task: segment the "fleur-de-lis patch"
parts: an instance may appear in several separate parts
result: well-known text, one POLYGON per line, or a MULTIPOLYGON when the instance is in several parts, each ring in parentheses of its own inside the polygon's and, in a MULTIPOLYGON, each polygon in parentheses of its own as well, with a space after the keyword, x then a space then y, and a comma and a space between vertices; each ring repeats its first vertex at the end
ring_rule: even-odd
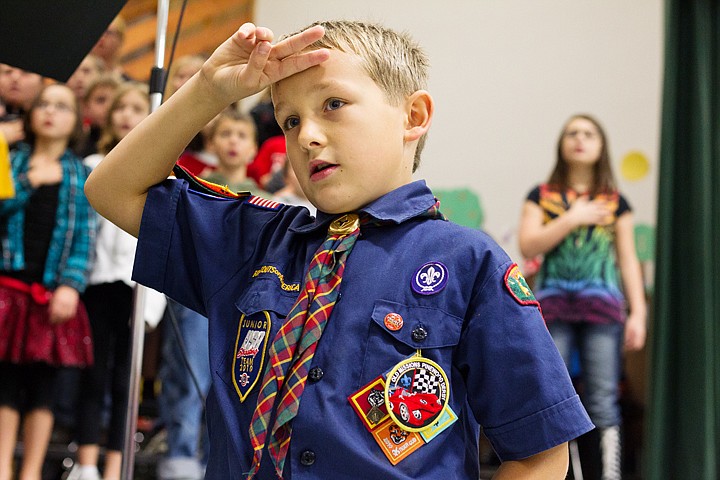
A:
POLYGON ((446 266, 439 262, 428 262, 420 267, 414 274, 411 284, 413 291, 422 295, 431 295, 439 292, 446 286, 448 278, 448 271, 446 266))

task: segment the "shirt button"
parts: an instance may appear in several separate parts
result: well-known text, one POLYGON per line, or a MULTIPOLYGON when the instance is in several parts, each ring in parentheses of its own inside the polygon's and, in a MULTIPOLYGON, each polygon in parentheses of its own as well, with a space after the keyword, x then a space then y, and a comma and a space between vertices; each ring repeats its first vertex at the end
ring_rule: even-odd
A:
POLYGON ((317 382, 321 380, 324 375, 324 374, 323 370, 319 367, 312 367, 308 373, 308 377, 311 382, 317 382))
POLYGON ((428 336, 428 332, 421 326, 417 326, 412 332, 412 337, 413 341, 418 342, 423 342, 427 337, 428 336))
POLYGON ((316 457, 316 453, 310 450, 306 450, 301 453, 300 463, 305 466, 310 466, 314 464, 316 457))

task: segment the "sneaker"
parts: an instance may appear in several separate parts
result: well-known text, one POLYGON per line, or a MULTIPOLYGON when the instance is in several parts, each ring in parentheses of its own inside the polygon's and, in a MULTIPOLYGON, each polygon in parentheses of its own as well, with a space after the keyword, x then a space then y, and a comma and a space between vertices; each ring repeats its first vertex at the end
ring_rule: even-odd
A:
POLYGON ((76 463, 68 473, 67 476, 61 477, 65 480, 102 480, 97 466, 90 465, 82 466, 76 463))

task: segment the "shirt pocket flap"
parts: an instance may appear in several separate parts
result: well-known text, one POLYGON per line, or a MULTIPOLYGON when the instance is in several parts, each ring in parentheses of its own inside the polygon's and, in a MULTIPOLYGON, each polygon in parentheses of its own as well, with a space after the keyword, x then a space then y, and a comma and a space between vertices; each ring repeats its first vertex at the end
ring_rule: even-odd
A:
POLYGON ((410 306, 385 300, 376 300, 372 315, 373 320, 379 327, 398 341, 416 349, 440 348, 454 346, 459 344, 463 320, 460 318, 433 307, 417 306, 410 306), (398 320, 396 316, 391 316, 393 321, 385 321, 390 314, 400 315, 402 322, 398 329, 398 320))
POLYGON ((287 293, 279 289, 273 281, 262 279, 254 282, 243 295, 236 300, 235 305, 238 310, 247 316, 250 316, 263 311, 274 312, 279 318, 285 318, 289 313, 297 298, 298 293, 287 293))

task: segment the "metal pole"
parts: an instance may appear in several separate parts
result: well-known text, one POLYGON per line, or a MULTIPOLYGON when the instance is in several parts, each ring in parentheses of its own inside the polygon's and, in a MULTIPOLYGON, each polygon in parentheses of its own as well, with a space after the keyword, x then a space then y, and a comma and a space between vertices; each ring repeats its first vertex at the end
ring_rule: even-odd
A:
MULTIPOLYGON (((144 343, 144 310, 145 288, 137 283, 134 288, 133 307, 131 322, 131 349, 130 354, 131 362, 128 395, 128 411, 126 422, 124 449, 122 460, 121 479, 126 480, 133 480, 135 457, 135 438, 137 426, 140 392, 140 384, 144 343)), ((152 77, 156 77, 156 72, 161 72, 164 64, 165 44, 169 11, 169 0, 159 0, 157 10, 157 19, 155 53, 155 66, 152 77)), ((161 105, 163 92, 151 87, 151 111, 155 111, 161 105)), ((154 78, 150 80, 155 85, 164 83, 154 78)))
MULTIPOLYGON (((155 67, 153 70, 153 78, 159 72, 163 71, 166 43, 167 27, 169 12, 169 0, 161 0, 158 2, 157 17, 157 25, 155 51, 155 67)), ((150 91, 151 103, 151 111, 154 111, 161 105, 163 93, 160 87, 163 83, 162 73, 159 78, 155 78, 151 79, 151 87, 150 91)))
POLYGON ((132 320, 131 359, 130 379, 128 393, 128 410, 126 420, 124 451, 122 460, 121 479, 126 480, 131 480, 133 476, 135 455, 135 438, 138 415, 138 406, 140 394, 140 383, 144 342, 144 307, 145 287, 138 285, 134 287, 132 320))

